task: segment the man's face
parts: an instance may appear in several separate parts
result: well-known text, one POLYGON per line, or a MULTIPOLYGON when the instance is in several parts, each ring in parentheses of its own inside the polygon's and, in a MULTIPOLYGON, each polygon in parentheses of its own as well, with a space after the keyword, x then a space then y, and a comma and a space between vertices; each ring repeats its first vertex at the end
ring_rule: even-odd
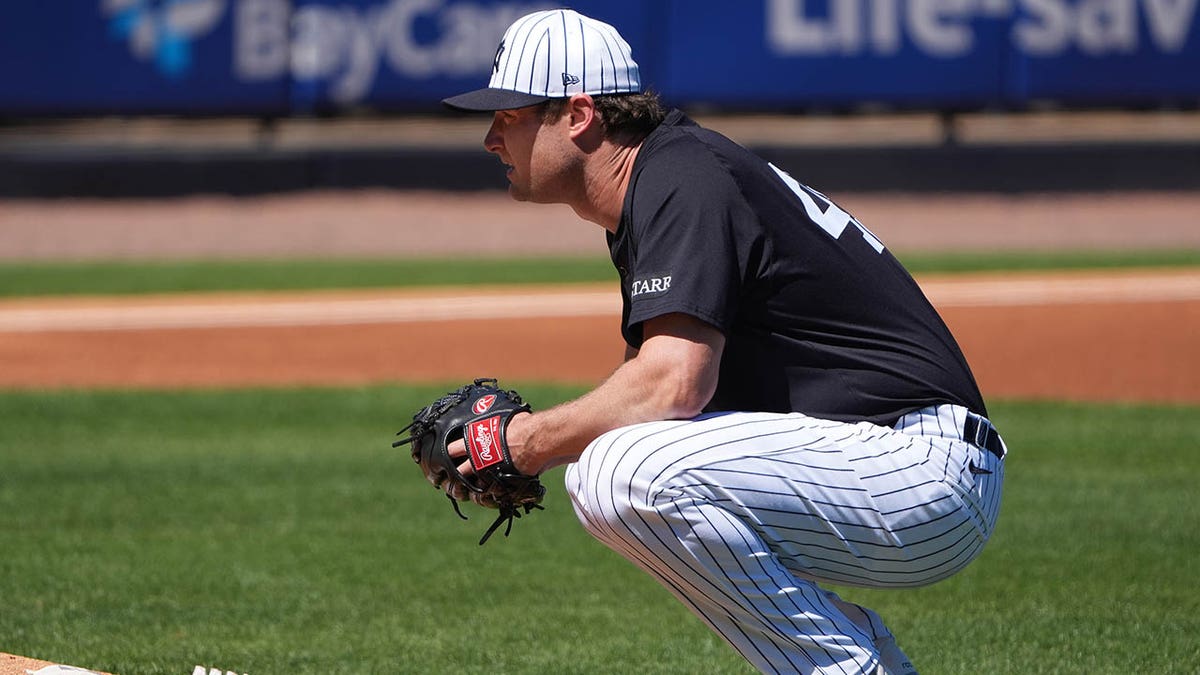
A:
POLYGON ((484 140, 485 148, 498 156, 507 168, 506 175, 509 181, 509 193, 515 200, 548 203, 558 201, 563 196, 554 186, 563 178, 561 169, 566 159, 560 131, 555 122, 543 123, 543 106, 535 106, 494 112, 493 122, 484 140))

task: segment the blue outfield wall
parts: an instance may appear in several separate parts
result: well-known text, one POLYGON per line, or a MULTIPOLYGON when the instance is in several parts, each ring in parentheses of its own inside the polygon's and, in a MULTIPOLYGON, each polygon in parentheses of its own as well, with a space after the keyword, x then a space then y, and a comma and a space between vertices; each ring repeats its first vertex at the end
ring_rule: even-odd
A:
MULTIPOLYGON (((288 110, 287 47, 283 43, 274 54, 252 55, 234 42, 253 21, 263 21, 238 10, 256 3, 194 1, 176 3, 121 0, 11 0, 0 7, 0 64, 5 64, 0 79, 0 114, 153 113, 238 113, 285 114, 288 110), (270 58, 283 65, 268 72, 259 65, 270 58)), ((269 18, 286 32, 288 8, 285 2, 282 14, 269 18)))
MULTIPOLYGON (((646 81, 674 105, 749 110, 849 107, 872 103, 911 108, 1021 107, 1047 100, 1068 106, 1194 104, 1200 101, 1200 0, 752 0, 724 2, 693 0, 579 0, 570 6, 616 25, 632 45, 646 81)), ((439 99, 486 82, 499 37, 514 18, 558 3, 472 0, 12 0, 0 8, 0 116, 157 113, 281 115, 368 109, 383 111, 433 111, 439 99)))

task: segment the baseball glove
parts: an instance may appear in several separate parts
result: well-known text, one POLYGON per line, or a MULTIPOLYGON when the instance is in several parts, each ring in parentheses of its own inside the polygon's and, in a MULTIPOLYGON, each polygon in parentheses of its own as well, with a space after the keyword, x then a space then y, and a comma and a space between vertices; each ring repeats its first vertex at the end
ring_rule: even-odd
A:
POLYGON ((459 517, 466 519, 457 502, 469 500, 482 506, 499 510, 499 515, 478 543, 484 544, 501 524, 507 522, 505 537, 511 532, 512 520, 539 508, 546 491, 538 477, 522 474, 512 463, 505 436, 508 424, 514 414, 532 411, 516 391, 499 389, 495 379, 481 378, 441 397, 415 414, 412 422, 396 435, 408 433, 407 437, 393 443, 394 448, 411 442, 413 460, 419 464, 427 480, 439 489, 444 489, 459 517), (458 469, 460 461, 450 456, 448 446, 458 439, 464 439, 474 474, 463 475, 458 469))

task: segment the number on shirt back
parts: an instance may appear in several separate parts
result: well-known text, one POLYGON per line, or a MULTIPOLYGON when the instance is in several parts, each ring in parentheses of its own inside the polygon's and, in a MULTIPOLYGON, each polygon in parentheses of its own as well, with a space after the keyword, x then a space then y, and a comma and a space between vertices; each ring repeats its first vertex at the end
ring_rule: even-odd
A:
POLYGON ((791 190, 795 193, 802 203, 809 218, 837 240, 849 224, 853 224, 862 234, 863 239, 878 253, 882 253, 884 246, 882 242, 855 218, 841 209, 821 193, 807 186, 801 184, 784 171, 773 164, 769 164, 791 190), (824 210, 817 202, 824 205, 824 210))

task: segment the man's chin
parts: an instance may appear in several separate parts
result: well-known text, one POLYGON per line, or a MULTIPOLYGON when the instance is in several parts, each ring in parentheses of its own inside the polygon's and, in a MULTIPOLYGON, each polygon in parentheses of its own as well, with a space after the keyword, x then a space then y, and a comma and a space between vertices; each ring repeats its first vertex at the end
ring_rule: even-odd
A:
POLYGON ((511 184, 510 184, 507 191, 510 197, 515 201, 524 202, 530 201, 530 197, 527 191, 522 190, 511 184))

